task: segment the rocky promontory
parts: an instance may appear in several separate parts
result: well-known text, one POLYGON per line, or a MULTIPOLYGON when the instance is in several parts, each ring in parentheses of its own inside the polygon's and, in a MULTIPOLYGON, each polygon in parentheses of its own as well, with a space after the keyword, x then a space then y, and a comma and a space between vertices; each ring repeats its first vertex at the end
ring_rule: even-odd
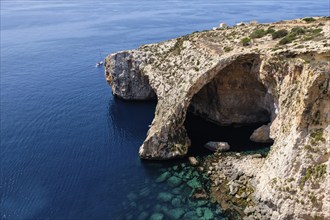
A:
MULTIPOLYGON (((157 99, 156 114, 139 152, 141 158, 162 160, 185 156, 191 143, 184 126, 185 118, 188 110, 220 125, 246 125, 256 123, 265 123, 262 127, 258 128, 250 138, 257 142, 274 142, 266 158, 245 157, 235 161, 234 170, 244 176, 248 176, 249 180, 239 180, 249 188, 246 198, 250 198, 255 207, 261 207, 268 212, 261 218, 268 219, 330 219, 329 163, 330 151, 329 147, 330 113, 329 87, 330 75, 330 20, 326 17, 315 17, 265 24, 249 23, 231 27, 224 26, 207 31, 197 32, 175 39, 155 44, 144 45, 135 50, 123 51, 109 55, 105 61, 106 79, 112 87, 113 94, 126 100, 140 100, 157 99)), ((241 213, 248 218, 258 218, 262 213, 251 207, 241 213)), ((213 180, 222 173, 212 172, 213 180)), ((218 158, 219 164, 223 160, 218 158)))

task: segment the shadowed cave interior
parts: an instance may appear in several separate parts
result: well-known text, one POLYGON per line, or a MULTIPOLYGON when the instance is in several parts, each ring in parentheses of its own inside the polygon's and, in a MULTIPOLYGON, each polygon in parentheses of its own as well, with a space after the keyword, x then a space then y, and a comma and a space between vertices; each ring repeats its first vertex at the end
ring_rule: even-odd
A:
POLYGON ((220 126, 201 117, 193 114, 189 112, 186 117, 185 126, 187 130, 188 135, 191 141, 191 145, 189 149, 188 154, 190 156, 207 155, 213 153, 202 146, 209 141, 221 141, 228 142, 231 147, 230 151, 234 152, 257 153, 261 153, 264 157, 268 152, 272 143, 256 143, 249 140, 249 138, 255 129, 264 124, 262 123, 257 123, 238 127, 232 126, 220 126))
POLYGON ((212 152, 202 146, 209 141, 221 141, 228 142, 231 147, 230 151, 237 152, 267 154, 272 143, 260 143, 252 142, 249 138, 255 129, 270 122, 274 115, 274 103, 272 95, 270 95, 264 85, 258 81, 257 76, 260 66, 260 61, 256 58, 237 60, 222 70, 192 98, 184 124, 191 142, 191 146, 187 155, 202 155, 209 154, 212 152))

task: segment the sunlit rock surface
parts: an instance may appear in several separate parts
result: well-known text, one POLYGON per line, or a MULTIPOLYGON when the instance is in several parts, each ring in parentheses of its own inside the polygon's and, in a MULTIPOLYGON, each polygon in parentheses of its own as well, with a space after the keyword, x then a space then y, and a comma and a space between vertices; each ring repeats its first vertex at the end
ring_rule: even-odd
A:
POLYGON ((329 95, 329 67, 330 49, 329 45, 330 23, 328 18, 316 18, 311 20, 300 19, 269 24, 258 24, 254 23, 247 25, 194 33, 175 39, 155 44, 144 45, 135 50, 119 52, 108 56, 105 64, 107 81, 111 84, 114 94, 125 99, 152 99, 157 96, 157 105, 154 119, 139 152, 141 157, 147 159, 170 159, 186 155, 190 142, 183 124, 188 110, 221 125, 242 125, 258 122, 269 123, 269 136, 274 142, 269 155, 258 164, 259 169, 254 169, 248 159, 240 164, 243 171, 250 167, 254 177, 254 198, 268 205, 272 211, 271 219, 291 218, 295 219, 330 218, 329 167, 329 130, 330 104, 329 95), (283 29, 287 30, 289 35, 276 38, 271 33, 283 29))

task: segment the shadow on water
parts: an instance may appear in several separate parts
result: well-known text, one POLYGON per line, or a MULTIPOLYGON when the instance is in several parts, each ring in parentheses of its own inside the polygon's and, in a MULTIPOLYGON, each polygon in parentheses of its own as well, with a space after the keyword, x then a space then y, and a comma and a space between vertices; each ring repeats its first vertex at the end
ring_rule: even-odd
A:
POLYGON ((153 119, 156 105, 156 101, 128 101, 124 100, 114 97, 109 103, 109 115, 108 117, 115 129, 125 129, 125 131, 135 136, 137 131, 139 135, 142 133, 145 135, 148 129, 145 125, 148 121, 149 125, 153 119))
POLYGON ((192 144, 189 150, 188 155, 200 156, 212 154, 211 151, 202 146, 209 141, 221 141, 228 142, 231 147, 231 151, 235 152, 252 153, 260 153, 266 156, 272 144, 266 143, 256 143, 249 140, 249 138, 255 129, 259 127, 264 124, 253 124, 245 126, 238 127, 232 126, 220 126, 204 119, 191 113, 187 113, 185 124, 188 134, 192 144))
POLYGON ((146 137, 149 128, 148 125, 150 125, 154 117, 155 108, 157 103, 155 100, 145 101, 129 101, 125 100, 115 97, 112 98, 114 99, 109 102, 108 119, 108 126, 111 127, 112 134, 109 135, 113 138, 120 138, 119 142, 125 138, 125 144, 124 148, 130 148, 128 149, 117 149, 120 151, 127 150, 131 153, 125 155, 132 158, 130 160, 135 160, 138 164, 142 166, 146 176, 152 177, 158 175, 161 169, 166 169, 176 165, 182 162, 186 162, 186 159, 181 159, 161 161, 153 160, 143 160, 138 157, 138 151, 143 142, 146 137), (126 147, 127 143, 131 143, 131 146, 127 146, 126 147), (129 141, 134 138, 134 141, 129 141))

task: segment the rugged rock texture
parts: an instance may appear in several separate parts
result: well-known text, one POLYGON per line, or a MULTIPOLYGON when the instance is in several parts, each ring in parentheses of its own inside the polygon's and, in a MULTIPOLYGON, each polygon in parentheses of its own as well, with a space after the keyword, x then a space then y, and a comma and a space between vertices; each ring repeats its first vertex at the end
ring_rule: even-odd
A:
POLYGON ((112 86, 112 93, 115 95, 127 100, 142 100, 155 99, 156 95, 151 86, 149 85, 148 78, 140 73, 139 65, 142 63, 137 60, 132 60, 132 57, 129 52, 122 52, 116 54, 112 56, 111 61, 106 63, 106 79, 112 86), (119 62, 122 65, 118 65, 119 62))
MULTIPOLYGON (((158 101, 154 119, 139 153, 142 158, 151 159, 167 159, 184 156, 187 152, 190 142, 183 124, 188 108, 206 118, 220 124, 246 124, 256 122, 270 123, 270 136, 274 143, 267 158, 261 160, 259 169, 252 169, 254 178, 253 182, 255 198, 272 209, 271 219, 330 219, 329 166, 329 136, 330 106, 329 93, 330 23, 328 18, 316 18, 314 19, 300 19, 269 24, 253 24, 195 33, 179 38, 156 44, 145 45, 136 50, 120 52, 106 57, 106 74, 108 82, 112 85, 114 94, 126 99, 145 99, 153 98, 155 92, 158 101), (283 29, 290 33, 286 36, 271 33, 283 29)), ((248 167, 250 163, 247 158, 237 169, 248 167)))
POLYGON ((272 98, 271 94, 267 93, 267 89, 258 81, 257 76, 260 66, 260 59, 252 56, 249 60, 235 61, 223 69, 213 78, 211 82, 205 85, 193 98, 191 102, 191 111, 221 125, 242 124, 246 124, 264 122, 269 122, 273 109, 274 102, 272 98))

